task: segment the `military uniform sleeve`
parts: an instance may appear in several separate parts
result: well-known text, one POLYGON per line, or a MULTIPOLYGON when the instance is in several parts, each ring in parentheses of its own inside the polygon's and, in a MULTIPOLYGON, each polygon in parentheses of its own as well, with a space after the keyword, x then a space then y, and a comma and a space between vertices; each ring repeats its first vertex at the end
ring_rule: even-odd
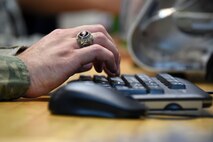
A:
POLYGON ((16 99, 24 95, 29 87, 30 84, 29 73, 26 66, 20 59, 15 56, 11 56, 14 55, 15 55, 20 51, 21 47, 6 48, 0 47, 0 100, 9 100, 16 99))
POLYGON ((0 55, 13 56, 18 54, 22 52, 29 47, 23 46, 16 46, 6 47, 0 46, 0 55))

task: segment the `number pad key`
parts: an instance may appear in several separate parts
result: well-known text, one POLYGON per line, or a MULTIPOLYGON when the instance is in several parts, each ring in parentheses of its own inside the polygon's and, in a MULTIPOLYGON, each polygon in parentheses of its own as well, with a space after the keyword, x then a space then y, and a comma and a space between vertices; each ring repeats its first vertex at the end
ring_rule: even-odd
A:
POLYGON ((164 92, 163 88, 159 85, 151 78, 146 75, 142 74, 138 74, 140 75, 136 75, 136 78, 147 88, 149 93, 152 94, 163 94, 164 92))
POLYGON ((124 80, 127 85, 131 86, 131 84, 140 84, 140 82, 134 77, 136 76, 130 75, 123 75, 121 76, 123 80, 124 80))
POLYGON ((161 81, 161 82, 169 88, 172 89, 186 89, 186 88, 185 84, 184 84, 172 76, 168 74, 158 74, 156 77, 157 79, 161 81))

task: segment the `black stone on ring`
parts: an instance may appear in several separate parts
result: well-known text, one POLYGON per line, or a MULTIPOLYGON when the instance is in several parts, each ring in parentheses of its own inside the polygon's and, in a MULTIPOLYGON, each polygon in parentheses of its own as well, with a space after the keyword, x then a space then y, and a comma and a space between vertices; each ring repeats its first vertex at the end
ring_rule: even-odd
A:
POLYGON ((94 41, 92 34, 89 32, 87 31, 84 31, 80 32, 77 36, 77 42, 81 48, 84 47, 88 46, 93 44, 93 39, 94 41))

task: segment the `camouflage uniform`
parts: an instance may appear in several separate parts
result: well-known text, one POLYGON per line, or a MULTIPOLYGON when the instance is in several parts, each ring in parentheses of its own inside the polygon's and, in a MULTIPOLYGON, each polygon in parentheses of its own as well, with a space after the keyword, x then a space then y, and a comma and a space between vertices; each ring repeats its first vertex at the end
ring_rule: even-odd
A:
POLYGON ((24 47, 18 46, 11 46, 14 45, 25 45, 29 46, 30 45, 34 42, 38 40, 39 37, 36 38, 34 37, 29 38, 26 33, 26 27, 16 0, 0 0, 0 26, 1 24, 0 31, 0 100, 10 100, 18 98, 24 95, 27 90, 29 87, 30 83, 29 74, 27 69, 25 65, 20 59, 15 56, 19 50, 23 48, 24 47))
POLYGON ((12 55, 15 55, 21 47, 9 47, 11 48, 0 47, 0 100, 7 100, 16 99, 24 95, 28 88, 29 88, 30 82, 29 73, 25 65, 20 59, 12 55))

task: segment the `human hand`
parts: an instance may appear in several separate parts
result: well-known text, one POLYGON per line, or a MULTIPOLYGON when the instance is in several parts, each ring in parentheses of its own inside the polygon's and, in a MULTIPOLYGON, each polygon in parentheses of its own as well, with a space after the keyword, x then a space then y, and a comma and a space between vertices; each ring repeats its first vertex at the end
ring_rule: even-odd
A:
POLYGON ((69 29, 59 29, 55 30, 40 40, 18 56, 26 65, 29 71, 31 84, 25 96, 26 97, 38 97, 48 93, 52 90, 60 85, 75 73, 90 70, 93 64, 97 72, 101 72, 103 70, 110 76, 115 76, 120 74, 120 56, 111 36, 107 32, 103 26, 99 25, 87 25, 69 29), (84 48, 80 48, 76 40, 76 35, 83 31, 87 31, 91 32, 94 38, 94 44, 84 48))

